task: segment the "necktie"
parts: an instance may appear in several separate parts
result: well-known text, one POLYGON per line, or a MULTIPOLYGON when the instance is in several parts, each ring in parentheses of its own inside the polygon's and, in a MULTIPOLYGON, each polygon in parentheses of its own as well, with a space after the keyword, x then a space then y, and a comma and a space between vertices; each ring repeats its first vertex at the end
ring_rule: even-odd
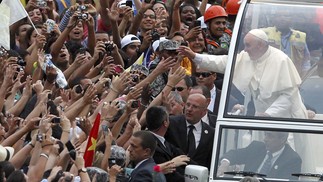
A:
POLYGON ((259 172, 261 174, 266 174, 266 176, 269 172, 271 168, 272 158, 273 158, 272 153, 268 152, 267 154, 267 158, 264 163, 262 167, 259 172))
POLYGON ((188 156, 192 156, 193 155, 196 148, 195 139, 195 137, 193 131, 195 129, 194 125, 191 125, 187 128, 189 128, 188 137, 188 144, 187 142, 188 148, 188 156))

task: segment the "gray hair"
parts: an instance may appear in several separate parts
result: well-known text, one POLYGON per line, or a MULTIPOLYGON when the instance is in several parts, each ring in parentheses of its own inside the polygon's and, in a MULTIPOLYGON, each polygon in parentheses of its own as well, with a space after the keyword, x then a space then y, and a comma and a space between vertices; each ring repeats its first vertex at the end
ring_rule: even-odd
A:
POLYGON ((173 98, 174 98, 175 101, 180 104, 184 103, 182 98, 180 94, 179 93, 175 91, 171 91, 169 95, 173 98))

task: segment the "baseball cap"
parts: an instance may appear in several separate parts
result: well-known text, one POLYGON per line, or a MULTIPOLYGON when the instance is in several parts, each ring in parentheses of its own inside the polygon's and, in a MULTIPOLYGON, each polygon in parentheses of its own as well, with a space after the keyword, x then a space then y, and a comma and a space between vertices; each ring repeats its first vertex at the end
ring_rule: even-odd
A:
POLYGON ((7 161, 13 157, 14 153, 14 148, 10 147, 3 147, 1 144, 0 147, 0 161, 7 161))
POLYGON ((138 37, 132 34, 130 34, 126 35, 126 36, 122 38, 121 43, 121 49, 130 44, 133 43, 138 42, 136 43, 141 43, 138 37))
POLYGON ((164 37, 160 37, 160 39, 153 42, 152 46, 155 53, 158 49, 159 51, 158 47, 159 49, 160 42, 164 41, 165 40, 167 39, 164 37))
POLYGON ((159 47, 159 51, 166 50, 173 51, 177 49, 177 47, 178 49, 181 43, 180 42, 166 39, 166 40, 160 42, 159 47))

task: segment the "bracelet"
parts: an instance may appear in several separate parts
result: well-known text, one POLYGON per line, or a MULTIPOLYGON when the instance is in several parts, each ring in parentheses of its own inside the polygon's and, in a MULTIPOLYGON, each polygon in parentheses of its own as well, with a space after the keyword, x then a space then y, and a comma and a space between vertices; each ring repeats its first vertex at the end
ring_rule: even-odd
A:
POLYGON ((114 86, 112 86, 111 84, 110 88, 112 91, 118 94, 120 93, 112 87, 114 86))
POLYGON ((70 130, 62 130, 62 132, 70 133, 70 130))
POLYGON ((33 148, 35 147, 31 142, 27 143, 33 148))
POLYGON ((166 86, 170 87, 172 89, 175 87, 167 84, 166 86))
POLYGON ((140 106, 142 106, 146 108, 148 108, 148 106, 149 104, 146 105, 142 103, 140 103, 140 106))
POLYGON ((40 156, 41 157, 42 156, 48 159, 49 159, 49 155, 45 153, 41 153, 40 156))
POLYGON ((47 145, 43 145, 42 148, 53 145, 54 144, 45 144, 47 145))

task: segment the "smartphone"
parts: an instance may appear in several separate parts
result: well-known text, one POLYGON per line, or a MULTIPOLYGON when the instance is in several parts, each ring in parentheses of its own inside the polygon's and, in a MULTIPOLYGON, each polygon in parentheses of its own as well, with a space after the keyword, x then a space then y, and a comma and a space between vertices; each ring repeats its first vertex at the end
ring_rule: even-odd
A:
POLYGON ((103 133, 105 134, 103 135, 108 135, 109 131, 109 129, 107 125, 101 125, 103 133))
POLYGON ((52 123, 59 124, 60 122, 60 117, 56 117, 52 119, 52 123))
POLYGON ((126 2, 126 6, 131 7, 131 9, 133 5, 131 0, 127 0, 126 2))
POLYGON ((196 20, 194 21, 193 22, 193 26, 196 27, 201 27, 201 21, 197 20, 196 20))
POLYGON ((110 168, 114 165, 116 164, 116 159, 114 158, 109 158, 108 160, 109 164, 109 168, 110 168))
POLYGON ((56 24, 54 20, 50 19, 47 19, 45 23, 47 26, 47 33, 52 33, 50 32, 54 31, 55 24, 56 24))
POLYGON ((140 101, 138 100, 136 100, 132 102, 131 105, 132 108, 136 108, 140 107, 140 101))

